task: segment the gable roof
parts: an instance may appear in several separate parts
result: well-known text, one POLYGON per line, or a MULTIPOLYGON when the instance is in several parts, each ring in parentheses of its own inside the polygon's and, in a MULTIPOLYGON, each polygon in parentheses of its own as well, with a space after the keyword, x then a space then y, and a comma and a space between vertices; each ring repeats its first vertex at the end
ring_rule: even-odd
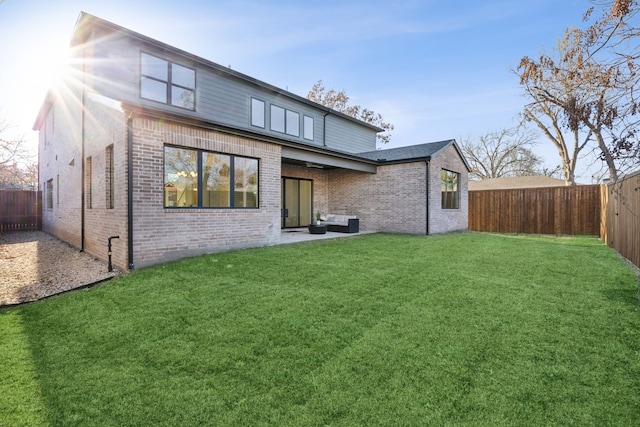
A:
POLYGON ((535 176, 506 177, 498 178, 491 178, 478 181, 469 181, 469 190, 486 190, 509 189, 532 188, 553 187, 566 186, 566 182, 563 180, 541 175, 535 176))
POLYGON ((406 163, 411 161, 430 160, 446 149, 451 146, 455 148, 466 167, 470 172, 470 168, 464 156, 458 146, 454 139, 436 142, 419 144, 415 145, 358 153, 357 156, 376 161, 380 164, 401 163, 406 163))

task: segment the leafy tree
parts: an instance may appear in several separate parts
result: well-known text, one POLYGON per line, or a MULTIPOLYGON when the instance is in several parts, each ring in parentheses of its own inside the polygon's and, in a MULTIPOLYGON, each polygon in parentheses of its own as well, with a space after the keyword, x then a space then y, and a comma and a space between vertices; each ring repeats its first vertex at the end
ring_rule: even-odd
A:
POLYGON ((462 141, 461 148, 471 167, 471 178, 480 179, 550 174, 555 171, 542 168, 543 160, 532 151, 535 140, 533 134, 521 132, 517 129, 504 129, 496 132, 492 132, 475 139, 469 139, 462 141))
POLYGON ((391 137, 390 132, 395 128, 392 124, 385 122, 381 115, 369 109, 356 105, 349 105, 349 98, 343 90, 339 91, 332 89, 326 90, 320 79, 312 88, 307 95, 308 99, 322 105, 365 122, 384 129, 385 132, 377 135, 379 143, 388 143, 391 137))
POLYGON ((22 137, 13 137, 11 134, 11 125, 4 119, 0 117, 0 189, 18 189, 25 190, 34 189, 37 185, 38 178, 37 165, 33 160, 33 157, 27 145, 27 140, 22 137))

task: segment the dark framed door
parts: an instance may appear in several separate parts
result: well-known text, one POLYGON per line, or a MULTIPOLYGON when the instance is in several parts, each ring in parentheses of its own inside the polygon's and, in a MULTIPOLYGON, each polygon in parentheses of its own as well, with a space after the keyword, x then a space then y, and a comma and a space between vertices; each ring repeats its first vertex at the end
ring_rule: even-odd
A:
POLYGON ((282 228, 304 227, 309 225, 312 221, 312 180, 282 177, 281 181, 282 195, 282 228))

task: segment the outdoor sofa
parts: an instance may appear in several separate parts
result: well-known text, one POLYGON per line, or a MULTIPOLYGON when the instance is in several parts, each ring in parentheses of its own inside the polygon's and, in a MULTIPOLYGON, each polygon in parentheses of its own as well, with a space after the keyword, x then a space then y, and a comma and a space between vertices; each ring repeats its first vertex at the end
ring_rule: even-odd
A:
POLYGON ((328 214, 321 223, 327 226, 327 231, 349 233, 359 233, 359 218, 356 216, 348 215, 344 215, 328 214))

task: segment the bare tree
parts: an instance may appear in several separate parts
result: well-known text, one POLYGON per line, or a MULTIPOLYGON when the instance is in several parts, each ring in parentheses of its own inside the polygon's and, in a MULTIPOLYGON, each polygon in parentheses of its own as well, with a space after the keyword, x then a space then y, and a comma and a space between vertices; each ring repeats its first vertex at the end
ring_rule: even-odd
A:
POLYGON ((0 188, 5 189, 33 189, 37 184, 37 166, 27 144, 27 140, 23 137, 15 137, 11 136, 11 125, 4 118, 0 118, 0 188))
POLYGON ((462 142, 461 148, 471 167, 471 177, 477 179, 538 175, 543 174, 542 159, 535 154, 532 149, 535 143, 535 137, 530 133, 522 132, 517 129, 505 129, 480 136, 477 140, 469 139, 462 142))
MULTIPOLYGON (((573 134, 575 141, 579 135, 587 135, 587 139, 573 145, 580 150, 590 142, 588 138, 592 137, 598 149, 600 158, 606 165, 610 179, 617 180, 619 169, 623 163, 640 164, 640 146, 637 133, 639 106, 636 94, 640 88, 639 43, 640 30, 634 25, 640 6, 638 0, 600 0, 591 2, 602 10, 600 15, 587 29, 571 28, 566 30, 564 38, 560 40, 554 56, 544 54, 536 61, 524 56, 517 70, 521 84, 532 101, 525 110, 525 118, 556 132, 554 125, 573 134), (547 121, 543 123, 542 117, 547 117, 547 121), (553 118, 548 110, 553 110, 553 118)), ((584 22, 590 21, 596 7, 591 7, 584 16, 584 22)), ((563 156, 563 167, 567 173, 571 168, 566 164, 567 158, 563 156)), ((554 143, 561 150, 556 136, 554 143)))
POLYGON ((392 124, 385 122, 381 115, 369 109, 356 105, 349 105, 349 98, 343 90, 339 91, 332 89, 326 90, 320 79, 312 88, 307 95, 308 99, 322 105, 365 122, 382 128, 385 132, 377 135, 379 143, 388 143, 391 137, 390 132, 395 128, 392 124))

